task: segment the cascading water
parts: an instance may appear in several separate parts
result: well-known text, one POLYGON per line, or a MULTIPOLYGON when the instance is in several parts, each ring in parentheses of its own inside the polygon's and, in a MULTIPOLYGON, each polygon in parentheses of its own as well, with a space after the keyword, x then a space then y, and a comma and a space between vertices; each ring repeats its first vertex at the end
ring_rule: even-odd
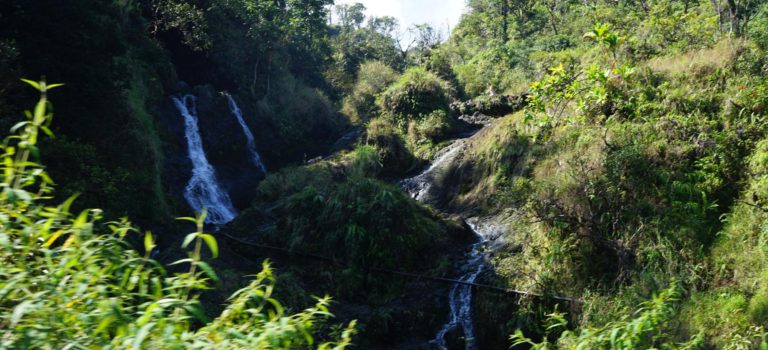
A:
POLYGON ((242 113, 232 96, 226 93, 225 95, 228 101, 229 107, 232 113, 236 118, 242 129, 247 139, 247 145, 248 151, 251 156, 251 161, 263 174, 267 174, 267 170, 257 150, 254 137, 244 120, 242 113))
POLYGON ((437 177, 450 166, 451 163, 464 148, 466 146, 464 140, 457 140, 451 145, 440 151, 439 155, 429 168, 417 176, 400 181, 400 186, 404 189, 417 201, 428 202, 436 197, 433 191, 434 185, 437 177))
MULTIPOLYGON (((451 289, 449 296, 449 307, 450 311, 449 320, 438 332, 435 339, 430 342, 435 344, 441 349, 447 349, 445 337, 448 332, 459 327, 463 332, 466 350, 472 350, 476 349, 476 342, 473 325, 471 304, 472 302, 472 285, 456 284, 451 289)), ((474 283, 485 267, 484 260, 483 247, 487 242, 476 230, 475 232, 480 238, 479 242, 472 245, 471 251, 469 253, 464 268, 465 272, 459 279, 461 282, 474 283)))
MULTIPOLYGON (((455 284, 451 289, 448 297, 450 313, 448 322, 438 332, 435 338, 430 343, 441 349, 447 349, 446 335, 455 330, 461 330, 465 341, 464 349, 469 350, 476 350, 476 341, 474 331, 472 315, 472 285, 467 285, 474 283, 485 267, 485 258, 484 249, 491 238, 496 232, 496 226, 482 224, 480 219, 475 218, 466 221, 478 238, 478 242, 472 245, 464 263, 459 281, 464 282, 469 284, 455 284)), ((431 166, 422 173, 414 177, 401 181, 400 186, 412 195, 414 199, 423 202, 434 202, 439 196, 440 186, 435 186, 450 170, 454 161, 468 145, 467 139, 459 139, 449 146, 443 149, 431 166)))
MULTIPOLYGON (((452 287, 449 296, 449 307, 450 311, 449 322, 439 330, 436 337, 430 342, 436 345, 441 349, 447 349, 445 336, 448 332, 459 327, 463 332, 466 350, 473 350, 477 348, 472 317, 472 301, 473 293, 471 285, 457 284, 452 287)), ((497 225, 489 218, 472 218, 465 221, 478 238, 478 242, 472 245, 471 250, 467 255, 467 259, 463 268, 463 273, 459 280, 466 283, 474 283, 485 268, 485 252, 490 242, 495 240, 501 235, 501 226, 497 225)))
POLYGON ((199 130, 195 95, 186 95, 180 98, 172 97, 173 102, 184 119, 185 125, 185 136, 187 143, 189 155, 192 165, 192 175, 185 189, 184 196, 188 203, 195 211, 200 212, 205 208, 208 212, 205 222, 216 225, 223 225, 233 220, 237 214, 229 196, 221 187, 217 179, 214 169, 208 160, 205 154, 199 130))

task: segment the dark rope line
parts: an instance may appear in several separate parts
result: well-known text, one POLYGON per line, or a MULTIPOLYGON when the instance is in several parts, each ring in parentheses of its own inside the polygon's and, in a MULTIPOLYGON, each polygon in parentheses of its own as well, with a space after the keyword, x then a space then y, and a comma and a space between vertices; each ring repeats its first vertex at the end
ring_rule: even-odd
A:
MULTIPOLYGON (((583 301, 575 298, 547 295, 507 288, 498 287, 486 284, 474 283, 448 278, 431 276, 377 267, 363 267, 368 271, 383 273, 417 279, 443 283, 456 284, 484 289, 504 293, 568 302, 582 305, 583 301)), ((277 251, 292 255, 309 258, 334 264, 341 264, 338 260, 329 257, 316 254, 294 251, 284 248, 277 247, 245 241, 225 233, 221 232, 219 234, 230 240, 239 244, 257 248, 277 251)))

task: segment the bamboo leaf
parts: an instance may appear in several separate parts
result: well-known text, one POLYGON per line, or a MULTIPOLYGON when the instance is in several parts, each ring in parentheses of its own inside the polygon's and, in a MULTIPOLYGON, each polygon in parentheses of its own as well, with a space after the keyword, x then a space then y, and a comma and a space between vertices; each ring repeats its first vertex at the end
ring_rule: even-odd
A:
POLYGON ((176 218, 176 220, 181 221, 189 221, 195 223, 197 223, 197 219, 192 217, 178 217, 180 218, 176 218))
POLYGON ((45 242, 44 247, 46 248, 50 248, 51 245, 62 235, 64 231, 62 230, 58 230, 45 242))
POLYGON ((150 254, 155 247, 157 245, 155 245, 151 231, 147 231, 145 234, 144 241, 144 245, 146 254, 150 254))
POLYGON ((11 327, 15 327, 21 320, 24 315, 28 309, 32 307, 33 302, 29 300, 26 300, 14 308, 10 322, 11 327))
POLYGON ((22 79, 20 80, 31 86, 37 90, 42 92, 41 85, 37 82, 30 80, 26 79, 22 79))
POLYGON ((214 258, 218 257, 218 245, 216 240, 215 237, 209 234, 202 234, 201 236, 211 251, 213 255, 214 258))
POLYGON ((196 233, 191 233, 186 236, 183 242, 182 247, 183 248, 187 248, 192 241, 196 238, 198 234, 195 232, 196 233))
POLYGON ((216 274, 214 269, 207 263, 202 261, 199 261, 195 264, 210 278, 215 282, 219 281, 218 275, 216 274))
POLYGON ((142 327, 140 329, 137 334, 132 347, 132 350, 137 350, 142 349, 142 345, 144 341, 145 338, 149 335, 150 331, 154 325, 153 321, 152 323, 148 323, 142 327))

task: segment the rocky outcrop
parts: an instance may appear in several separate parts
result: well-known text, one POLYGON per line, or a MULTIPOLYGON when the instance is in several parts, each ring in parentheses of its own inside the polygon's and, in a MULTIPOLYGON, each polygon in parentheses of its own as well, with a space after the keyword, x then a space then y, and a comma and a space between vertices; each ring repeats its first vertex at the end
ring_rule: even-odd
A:
POLYGON ((455 102, 450 105, 451 110, 457 114, 463 116, 473 116, 478 113, 486 116, 499 117, 521 110, 528 104, 528 93, 518 95, 504 95, 482 96, 471 100, 460 102, 455 102))

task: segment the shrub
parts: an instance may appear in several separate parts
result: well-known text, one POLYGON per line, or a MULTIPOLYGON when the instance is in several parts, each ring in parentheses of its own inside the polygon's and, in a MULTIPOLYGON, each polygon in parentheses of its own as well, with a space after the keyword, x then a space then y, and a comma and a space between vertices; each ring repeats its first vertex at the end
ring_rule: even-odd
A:
POLYGON ((386 90, 378 100, 379 107, 394 120, 399 127, 405 128, 411 120, 421 120, 436 110, 443 110, 447 112, 453 95, 453 89, 450 84, 431 73, 420 67, 415 67, 407 70, 400 79, 386 90))
POLYGON ((376 98, 390 85, 398 80, 398 73, 390 67, 379 61, 370 61, 361 65, 358 74, 357 81, 350 95, 344 101, 343 112, 354 122, 364 122, 375 116, 379 112, 376 103, 376 98))
POLYGON ((768 4, 762 4, 756 12, 749 28, 748 34, 761 49, 764 50, 768 49, 768 4))
POLYGON ((757 324, 765 324, 768 320, 768 289, 764 286, 757 291, 756 295, 751 298, 748 309, 749 314, 753 321, 757 324))
POLYGON ((583 329, 577 332, 565 330, 566 324, 564 314, 556 312, 550 315, 547 331, 553 333, 557 331, 562 331, 557 340, 553 344, 546 340, 541 343, 536 343, 524 336, 521 331, 517 331, 511 338, 513 345, 530 345, 531 349, 537 350, 558 349, 659 349, 695 349, 701 346, 702 340, 700 336, 695 337, 686 343, 678 344, 673 341, 666 329, 672 316, 675 312, 675 304, 681 293, 680 287, 674 286, 662 291, 640 307, 633 318, 626 316, 603 327, 596 329, 583 329))
POLYGON ((285 75, 275 82, 272 93, 263 97, 255 107, 256 112, 268 127, 261 130, 256 130, 256 137, 272 147, 260 148, 265 158, 269 158, 286 160, 291 159, 300 159, 310 150, 320 154, 326 151, 346 127, 346 121, 334 108, 330 100, 320 91, 308 86, 290 75, 285 75))
POLYGON ((382 166, 380 157, 378 151, 375 147, 368 145, 359 145, 352 153, 352 161, 350 167, 350 175, 353 177, 376 177, 381 171, 382 166))
POLYGON ((56 206, 46 206, 53 193, 53 183, 37 160, 40 156, 37 146, 40 133, 50 134, 48 127, 52 116, 45 93, 58 85, 29 82, 44 95, 27 120, 16 125, 17 134, 6 139, 3 145, 0 208, 0 318, 0 348, 29 349, 66 348, 99 349, 239 349, 300 348, 341 349, 349 345, 352 328, 348 328, 337 342, 314 344, 312 334, 317 331, 317 324, 329 316, 327 298, 319 300, 315 306, 294 315, 288 314, 272 296, 274 278, 268 263, 247 287, 234 294, 224 312, 211 321, 207 321, 198 298, 216 278, 215 272, 202 259, 204 246, 216 258, 218 249, 214 236, 203 232, 204 212, 198 218, 183 218, 195 223, 197 230, 186 237, 182 246, 195 245, 188 258, 176 263, 189 265, 189 270, 170 275, 156 262, 148 258, 156 247, 152 234, 148 232, 143 235, 145 253, 141 254, 129 246, 130 235, 137 232, 126 220, 105 224, 100 223, 102 210, 94 209, 70 214, 73 197, 56 206))
POLYGON ((367 131, 366 144, 374 146, 378 150, 379 156, 383 169, 383 175, 398 175, 407 173, 418 165, 416 160, 406 144, 398 129, 385 119, 379 118, 372 121, 368 124, 367 131))
POLYGON ((298 251, 326 255, 332 251, 335 258, 349 269, 341 276, 343 288, 339 291, 354 291, 363 286, 365 267, 377 267, 412 271, 427 265, 425 254, 431 243, 436 240, 441 229, 439 222, 425 209, 421 207, 398 188, 371 178, 353 177, 343 183, 334 183, 322 188, 309 186, 289 199, 282 218, 278 222, 275 240, 288 243, 289 247, 298 251))
POLYGON ((419 121, 412 121, 409 123, 408 134, 410 141, 416 143, 421 143, 436 140, 441 140, 447 138, 449 133, 452 129, 453 121, 444 110, 435 110, 419 121))
POLYGON ((476 97, 491 91, 499 93, 517 93, 526 89, 529 78, 520 65, 527 61, 527 52, 521 48, 502 48, 487 50, 480 52, 465 63, 455 66, 457 79, 469 97, 476 97))

